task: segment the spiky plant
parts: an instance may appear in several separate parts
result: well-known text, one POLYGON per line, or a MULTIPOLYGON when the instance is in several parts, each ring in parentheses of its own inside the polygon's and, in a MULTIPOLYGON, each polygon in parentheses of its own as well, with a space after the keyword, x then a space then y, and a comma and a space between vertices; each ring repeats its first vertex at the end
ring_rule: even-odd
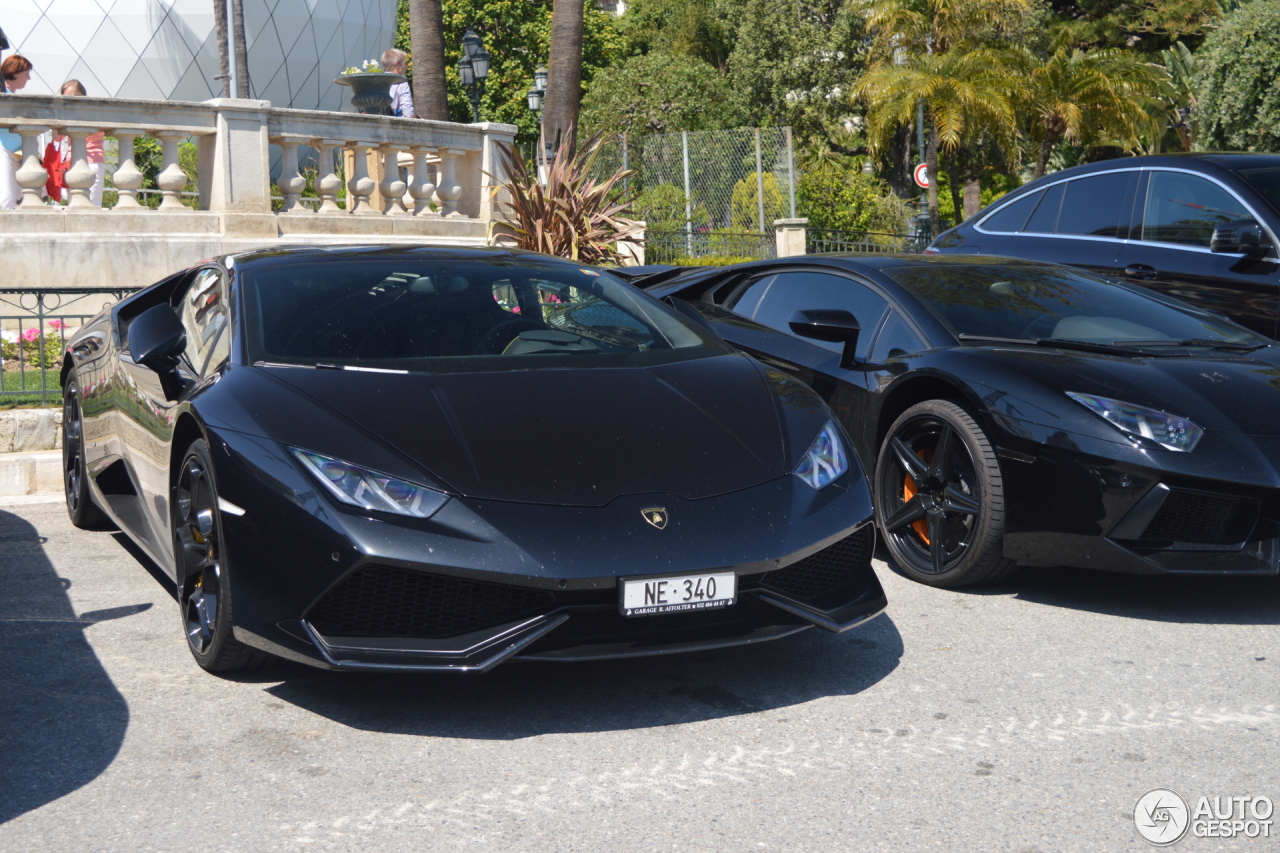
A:
POLYGON ((499 156, 507 179, 494 187, 493 197, 499 200, 508 221, 491 225, 490 238, 500 231, 512 246, 591 264, 618 265, 624 258, 617 248, 618 242, 636 242, 644 224, 626 217, 634 197, 618 191, 619 184, 636 170, 619 170, 599 181, 591 174, 607 138, 596 133, 573 154, 565 141, 547 170, 545 187, 538 180, 537 170, 514 147, 499 145, 499 156))

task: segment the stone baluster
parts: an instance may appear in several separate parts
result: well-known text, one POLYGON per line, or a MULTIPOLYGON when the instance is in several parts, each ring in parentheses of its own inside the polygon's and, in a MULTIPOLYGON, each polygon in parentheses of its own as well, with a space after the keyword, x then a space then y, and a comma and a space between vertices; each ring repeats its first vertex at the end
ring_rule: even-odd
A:
POLYGON ((181 193, 187 184, 187 177, 179 165, 179 141, 186 137, 185 133, 159 130, 150 133, 162 142, 164 168, 158 175, 156 181, 162 192, 162 200, 159 210, 167 212, 179 212, 192 210, 182 204, 181 193))
POLYGON ((118 196, 117 202, 113 209, 120 210, 140 210, 144 209, 137 199, 137 192, 145 178, 137 168, 134 157, 134 143, 136 138, 143 134, 134 130, 116 130, 109 133, 118 140, 119 164, 112 177, 118 196))
POLYGON ((387 215, 408 215, 402 200, 406 189, 406 183, 399 178, 399 152, 407 149, 404 145, 385 144, 380 147, 383 165, 383 178, 378 188, 384 200, 382 214, 387 215))
POLYGON ((368 152, 371 146, 355 141, 347 141, 347 146, 353 154, 353 173, 347 182, 348 198, 347 211, 354 215, 377 215, 378 211, 372 209, 370 198, 376 185, 368 172, 368 152))
POLYGON ((314 139, 310 142, 317 150, 319 175, 316 185, 317 192, 321 199, 321 204, 317 212, 327 214, 344 213, 336 204, 336 194, 342 186, 342 181, 336 170, 334 155, 335 150, 340 150, 345 143, 339 140, 323 139, 314 139))
POLYGON ((43 150, 38 141, 38 136, 49 129, 45 127, 21 126, 12 129, 22 138, 22 163, 16 174, 17 181, 23 192, 21 206, 24 212, 42 210, 51 211, 40 195, 49 175, 42 162, 43 150))
POLYGON ((95 180, 95 174, 88 161, 87 156, 86 140, 91 135, 98 132, 97 128, 75 127, 67 127, 64 133, 70 138, 71 148, 71 166, 64 176, 64 181, 69 191, 69 207, 77 209, 99 209, 90 199, 90 192, 95 180))
POLYGON ((441 149, 438 153, 440 164, 438 176, 438 184, 435 193, 442 217, 451 217, 462 216, 457 210, 457 204, 462 192, 461 186, 457 184, 455 176, 454 157, 467 152, 453 149, 441 149))
POLYGON ((435 184, 430 180, 427 162, 428 153, 434 153, 435 149, 419 146, 414 146, 410 149, 413 156, 413 171, 409 188, 409 194, 414 200, 414 215, 421 216, 432 216, 439 215, 430 208, 430 200, 436 189, 435 184))
POLYGON ((283 198, 282 213, 304 212, 300 199, 306 184, 306 179, 299 171, 298 148, 303 140, 285 137, 275 140, 282 148, 282 168, 278 182, 283 198))

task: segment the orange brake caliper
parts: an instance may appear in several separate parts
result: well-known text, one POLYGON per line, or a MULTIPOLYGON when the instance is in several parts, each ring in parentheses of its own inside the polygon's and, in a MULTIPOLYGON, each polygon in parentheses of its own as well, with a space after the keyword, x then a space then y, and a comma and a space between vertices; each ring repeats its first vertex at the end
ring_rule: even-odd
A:
MULTIPOLYGON (((903 497, 904 503, 909 501, 918 493, 918 486, 910 474, 904 474, 903 497)), ((926 545, 931 545, 927 532, 928 527, 925 519, 921 518, 911 523, 912 529, 919 535, 926 545)), ((931 464, 930 456, 924 448, 916 453, 927 464, 931 464)))

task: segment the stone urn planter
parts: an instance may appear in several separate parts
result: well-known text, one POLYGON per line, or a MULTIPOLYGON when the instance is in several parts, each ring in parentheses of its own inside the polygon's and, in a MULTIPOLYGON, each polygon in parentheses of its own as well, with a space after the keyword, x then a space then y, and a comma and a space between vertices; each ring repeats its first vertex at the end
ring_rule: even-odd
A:
POLYGON ((353 92, 350 103, 359 110, 372 114, 382 114, 392 103, 389 89, 394 84, 406 81, 406 76, 387 72, 361 72, 338 76, 334 82, 339 85, 349 86, 353 92))

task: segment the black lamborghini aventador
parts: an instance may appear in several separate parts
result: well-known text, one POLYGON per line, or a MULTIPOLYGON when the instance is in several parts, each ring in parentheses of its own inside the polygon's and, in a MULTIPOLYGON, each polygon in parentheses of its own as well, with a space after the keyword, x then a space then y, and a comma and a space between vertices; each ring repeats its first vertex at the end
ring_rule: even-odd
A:
POLYGON ((1266 574, 1280 572, 1280 346, 1230 321, 1136 286, 1110 282, 1065 266, 978 256, 810 256, 752 263, 719 270, 668 270, 640 279, 650 293, 693 312, 734 346, 811 385, 831 406, 852 438, 856 454, 875 467, 873 494, 883 541, 901 569, 916 580, 941 586, 965 586, 1001 577, 1019 565, 1084 567, 1134 573, 1266 574))
POLYGON ((70 340, 63 369, 65 491, 71 518, 80 527, 113 522, 174 579, 189 648, 206 670, 234 669, 277 656, 333 669, 486 670, 508 659, 568 660, 664 653, 762 641, 810 628, 844 631, 882 611, 886 600, 870 565, 874 536, 869 488, 846 435, 822 400, 798 381, 734 351, 702 324, 599 269, 505 249, 362 248, 272 250, 219 258, 175 275, 103 311, 70 340))

